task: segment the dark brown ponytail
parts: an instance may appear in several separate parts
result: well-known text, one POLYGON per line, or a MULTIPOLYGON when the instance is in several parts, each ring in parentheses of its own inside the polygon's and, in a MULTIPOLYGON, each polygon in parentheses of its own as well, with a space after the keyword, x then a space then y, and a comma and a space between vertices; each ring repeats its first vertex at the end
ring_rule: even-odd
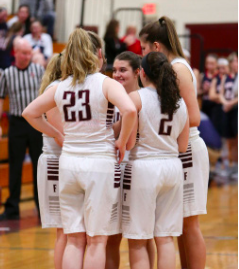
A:
POLYGON ((173 69, 171 65, 164 54, 159 52, 151 52, 143 58, 141 65, 144 70, 149 81, 155 85, 159 98, 161 105, 161 110, 163 114, 167 114, 172 115, 176 112, 179 107, 178 103, 181 98, 177 82, 176 74, 173 69))
POLYGON ((148 24, 140 31, 139 35, 142 40, 143 38, 143 41, 152 43, 157 42, 161 43, 171 52, 176 56, 180 57, 185 58, 180 41, 179 40, 176 30, 173 23, 168 17, 164 16, 157 21, 148 24))

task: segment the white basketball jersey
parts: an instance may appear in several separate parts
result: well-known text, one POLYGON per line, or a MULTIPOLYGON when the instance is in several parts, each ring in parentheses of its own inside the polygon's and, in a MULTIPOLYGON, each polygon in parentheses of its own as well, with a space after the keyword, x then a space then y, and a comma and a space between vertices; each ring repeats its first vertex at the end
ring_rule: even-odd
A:
MULTIPOLYGON (((44 134, 43 135, 43 153, 49 154, 60 155, 61 153, 61 147, 55 142, 54 138, 48 136, 44 134)), ((60 83, 60 80, 57 80, 48 85, 48 86, 45 90, 45 91, 51 87, 60 83)))
POLYGON ((167 114, 162 114, 160 101, 156 90, 152 88, 143 88, 138 91, 140 96, 142 105, 141 111, 139 113, 139 141, 131 151, 130 154, 130 159, 136 159, 150 157, 159 157, 163 158, 174 157, 178 157, 179 152, 178 147, 177 139, 184 127, 187 119, 187 108, 182 98, 179 102, 180 107, 172 117, 167 114))
MULTIPOLYGON (((196 96, 197 96, 197 81, 194 73, 191 67, 188 63, 184 58, 176 58, 171 61, 171 63, 172 65, 176 63, 181 63, 185 65, 189 70, 191 74, 193 79, 193 83, 196 96)), ((191 127, 190 130, 190 138, 197 136, 201 133, 199 132, 197 127, 191 127)))
POLYGON ((73 87, 71 84, 73 80, 71 76, 59 84, 55 94, 55 101, 60 111, 63 123, 63 127, 65 136, 62 151, 66 153, 87 154, 106 154, 111 156, 115 156, 114 135, 112 127, 114 114, 114 106, 105 97, 102 90, 103 81, 107 77, 99 73, 95 73, 87 76, 84 82, 73 87))

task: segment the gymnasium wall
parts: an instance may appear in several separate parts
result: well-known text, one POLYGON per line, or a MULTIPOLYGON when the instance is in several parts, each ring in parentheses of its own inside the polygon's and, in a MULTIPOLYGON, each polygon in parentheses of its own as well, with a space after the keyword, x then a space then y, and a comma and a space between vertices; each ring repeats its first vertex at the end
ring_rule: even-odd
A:
MULTIPOLYGON (((186 32, 185 24, 214 23, 234 23, 238 21, 238 13, 237 15, 238 5, 237 0, 228 0, 230 1, 222 0, 161 0, 157 1, 141 0, 114 0, 114 10, 123 7, 141 7, 146 3, 156 3, 157 11, 155 18, 157 18, 163 15, 167 15, 174 20, 178 33, 183 34, 186 32)), ((99 26, 99 32, 100 36, 104 35, 106 24, 111 17, 111 0, 85 0, 85 12, 84 23, 87 25, 95 25, 99 26)), ((58 0, 57 13, 65 4, 65 13, 67 20, 65 18, 63 27, 59 27, 58 32, 65 28, 64 34, 62 36, 62 41, 67 38, 69 34, 80 21, 81 7, 81 0, 58 0)), ((130 23, 136 25, 140 24, 140 20, 133 12, 131 16, 126 16, 121 22, 121 30, 120 35, 123 35, 126 25, 130 23)), ((63 23, 59 15, 58 17, 58 22, 63 23)), ((153 18, 154 16, 150 16, 149 19, 153 18)))
MULTIPOLYGON (((165 14, 174 20, 179 35, 187 32, 185 25, 187 24, 214 23, 237 23, 238 19, 238 4, 237 0, 157 0, 159 1, 151 0, 113 0, 114 4, 114 10, 123 7, 141 7, 147 3, 155 3, 157 9, 155 16, 148 17, 150 19, 157 18, 165 14)), ((67 39, 70 33, 80 21, 81 15, 81 4, 82 0, 57 0, 57 16, 56 31, 59 42, 65 42, 67 39)), ((85 0, 85 10, 84 25, 95 25, 99 27, 99 31, 100 37, 104 35, 106 23, 108 22, 111 17, 111 0, 85 0)), ((121 18, 121 30, 120 35, 123 35, 125 28, 129 23, 137 25, 140 25, 140 20, 139 16, 132 13, 130 16, 126 15, 121 18)), ((11 12, 11 4, 14 0, 0 0, 0 5, 5 5, 11 12)), ((18 0, 15 0, 15 8, 18 6, 18 0)))

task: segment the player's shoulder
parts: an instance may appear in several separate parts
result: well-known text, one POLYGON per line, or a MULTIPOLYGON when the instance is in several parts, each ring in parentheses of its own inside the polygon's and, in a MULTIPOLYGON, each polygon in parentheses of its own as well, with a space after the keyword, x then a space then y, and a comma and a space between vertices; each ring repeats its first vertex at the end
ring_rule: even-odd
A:
POLYGON ((176 74, 178 79, 181 81, 190 80, 190 81, 192 80, 192 76, 193 72, 190 66, 180 62, 176 62, 178 63, 173 64, 173 70, 174 70, 176 74))
POLYGON ((190 71, 191 67, 190 66, 186 61, 185 59, 182 59, 182 61, 176 62, 172 64, 173 69, 177 72, 184 72, 188 71, 186 72, 190 71))
MULTIPOLYGON (((121 86, 123 87, 119 82, 107 76, 105 76, 105 78, 103 82, 103 87, 107 87, 106 88, 110 87, 121 86)), ((102 76, 104 76, 103 74, 102 76)))

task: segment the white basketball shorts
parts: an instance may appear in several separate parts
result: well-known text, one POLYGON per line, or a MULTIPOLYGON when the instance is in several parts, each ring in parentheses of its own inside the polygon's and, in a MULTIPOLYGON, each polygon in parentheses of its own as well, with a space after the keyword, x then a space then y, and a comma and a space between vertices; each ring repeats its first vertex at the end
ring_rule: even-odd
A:
POLYGON ((60 209, 59 198, 59 156, 55 155, 49 155, 42 153, 38 161, 37 181, 40 212, 42 225, 42 228, 48 228, 53 227, 58 228, 62 228, 60 209))
POLYGON ((203 140, 198 136, 190 139, 187 151, 188 152, 178 155, 182 162, 184 175, 184 181, 183 192, 184 196, 183 199, 184 203, 183 205, 184 217, 199 215, 207 213, 206 207, 207 201, 208 185, 209 177, 209 161, 208 152, 205 144, 203 140))
POLYGON ((129 161, 125 168, 123 184, 122 224, 123 234, 124 238, 137 239, 149 239, 154 237, 177 236, 182 235, 183 209, 183 175, 182 162, 177 158, 159 159, 145 159, 129 161))
POLYGON ((104 235, 111 235, 120 233, 120 225, 119 221, 120 207, 120 181, 121 173, 119 165, 114 158, 105 156, 94 157, 84 156, 79 157, 74 155, 70 155, 63 153, 60 158, 60 203, 63 227, 65 234, 81 232, 86 232, 89 236, 104 235))

